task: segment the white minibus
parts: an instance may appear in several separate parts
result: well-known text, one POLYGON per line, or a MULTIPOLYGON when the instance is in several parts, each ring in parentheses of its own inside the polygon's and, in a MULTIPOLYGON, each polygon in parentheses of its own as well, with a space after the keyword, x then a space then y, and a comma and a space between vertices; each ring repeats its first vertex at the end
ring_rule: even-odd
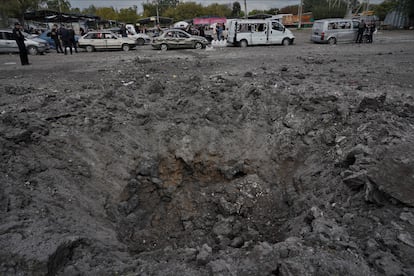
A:
POLYGON ((246 47, 252 45, 269 45, 273 44, 292 45, 294 41, 295 37, 291 31, 283 26, 284 25, 277 20, 273 19, 232 19, 227 22, 228 31, 227 44, 235 46, 246 47))

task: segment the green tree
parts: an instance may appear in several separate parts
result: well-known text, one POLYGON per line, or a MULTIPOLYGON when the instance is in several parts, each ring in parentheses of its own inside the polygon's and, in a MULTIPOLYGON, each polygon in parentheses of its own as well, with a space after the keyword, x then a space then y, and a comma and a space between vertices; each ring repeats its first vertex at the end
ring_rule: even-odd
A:
POLYGON ((155 4, 149 3, 145 3, 147 4, 143 4, 143 17, 148 17, 157 15, 157 5, 155 4))
POLYGON ((96 9, 96 16, 98 16, 103 19, 110 20, 117 20, 118 15, 116 10, 112 7, 100 7, 96 9))
POLYGON ((240 18, 241 8, 241 6, 239 2, 234 2, 232 6, 232 12, 231 16, 236 18, 240 18))
POLYGON ((373 9, 375 14, 379 17, 379 20, 383 21, 388 13, 395 9, 398 5, 398 1, 394 0, 387 0, 376 6, 375 5, 373 9))
POLYGON ((206 7, 205 8, 205 15, 213 15, 223 17, 231 17, 232 11, 230 7, 227 5, 214 3, 206 7))
POLYGON ((17 18, 22 22, 24 21, 24 13, 28 11, 33 11, 38 9, 40 5, 45 1, 41 0, 1 0, 0 2, 1 10, 0 8, 1 12, 0 11, 1 16, 4 20, 8 18, 8 17, 12 17, 17 18))
POLYGON ((175 21, 179 21, 183 20, 190 19, 204 15, 204 9, 202 5, 194 2, 184 2, 186 3, 181 3, 175 7, 171 7, 166 10, 163 14, 163 16, 174 18, 175 21))
POLYGON ((46 4, 48 9, 63 12, 70 12, 71 10, 71 5, 69 1, 65 0, 48 0, 44 3, 46 4))
POLYGON ((86 15, 96 15, 97 8, 93 5, 91 5, 87 8, 82 10, 82 13, 86 15))
POLYGON ((119 13, 118 14, 118 21, 129 23, 136 23, 136 22, 138 18, 137 10, 137 6, 133 5, 135 6, 128 8, 124 9, 120 9, 119 13))
POLYGON ((298 13, 298 5, 290 5, 292 6, 287 6, 280 9, 280 13, 283 14, 290 14, 297 15, 298 13))

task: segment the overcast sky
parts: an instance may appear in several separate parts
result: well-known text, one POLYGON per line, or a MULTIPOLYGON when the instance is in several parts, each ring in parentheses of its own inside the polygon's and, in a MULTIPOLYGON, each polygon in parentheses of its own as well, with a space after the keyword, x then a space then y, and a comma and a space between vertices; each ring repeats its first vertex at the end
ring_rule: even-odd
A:
MULTIPOLYGON (((93 5, 96 7, 109 7, 111 6, 119 10, 119 9, 131 7, 135 4, 138 8, 138 12, 141 13, 142 11, 142 4, 147 2, 147 0, 69 0, 71 7, 83 9, 93 5)), ((272 8, 281 8, 286 6, 299 4, 301 0, 246 0, 247 6, 248 11, 255 9, 262 10, 266 10, 272 8)), ((187 0, 189 2, 195 2, 200 3, 205 6, 209 5, 213 3, 226 4, 231 4, 236 1, 238 1, 241 5, 244 11, 244 0, 187 0)), ((369 1, 369 3, 377 4, 382 2, 384 0, 359 0, 362 1, 369 1)))

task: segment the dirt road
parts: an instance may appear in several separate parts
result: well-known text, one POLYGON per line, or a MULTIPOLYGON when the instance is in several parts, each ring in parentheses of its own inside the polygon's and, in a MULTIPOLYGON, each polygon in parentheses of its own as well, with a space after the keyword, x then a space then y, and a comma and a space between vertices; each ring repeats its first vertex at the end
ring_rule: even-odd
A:
POLYGON ((42 56, 30 56, 31 66, 19 66, 17 55, 0 55, 0 275, 412 275, 414 271, 414 153, 414 46, 414 33, 405 31, 381 31, 373 44, 316 45, 309 42, 309 30, 295 31, 296 45, 237 48, 210 48, 206 50, 154 51, 148 45, 129 52, 101 52, 66 55, 52 53, 42 56))

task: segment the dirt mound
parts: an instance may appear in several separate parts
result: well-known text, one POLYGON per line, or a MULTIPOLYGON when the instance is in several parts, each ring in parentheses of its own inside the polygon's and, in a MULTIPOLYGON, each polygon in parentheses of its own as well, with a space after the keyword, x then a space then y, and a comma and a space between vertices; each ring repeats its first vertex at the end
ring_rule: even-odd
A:
POLYGON ((378 44, 363 48, 355 45, 274 47, 248 48, 223 48, 207 51, 173 51, 166 53, 142 49, 136 52, 80 54, 67 62, 46 64, 42 70, 1 70, 0 117, 0 247, 0 273, 4 275, 412 275, 414 268, 413 160, 413 80, 405 77, 412 67, 414 52, 410 44, 398 44, 391 55, 377 54, 389 51, 386 46, 378 44), (89 59, 89 65, 79 69, 80 59, 89 59), (61 75, 60 71, 79 81, 74 82, 61 75), (110 54, 105 63, 96 60, 110 54))

